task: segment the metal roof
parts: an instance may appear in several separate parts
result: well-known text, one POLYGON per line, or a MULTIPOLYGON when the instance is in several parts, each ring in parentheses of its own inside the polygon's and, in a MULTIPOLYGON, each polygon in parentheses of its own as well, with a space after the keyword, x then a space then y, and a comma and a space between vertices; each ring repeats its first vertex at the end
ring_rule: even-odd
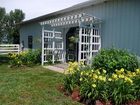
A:
POLYGON ((24 20, 21 24, 20 22, 21 25, 30 23, 35 22, 39 22, 47 20, 52 17, 63 14, 68 12, 72 12, 71 11, 80 9, 86 7, 99 4, 100 3, 102 3, 109 0, 88 0, 88 1, 78 4, 68 8, 58 11, 48 14, 35 18, 25 21, 24 20))

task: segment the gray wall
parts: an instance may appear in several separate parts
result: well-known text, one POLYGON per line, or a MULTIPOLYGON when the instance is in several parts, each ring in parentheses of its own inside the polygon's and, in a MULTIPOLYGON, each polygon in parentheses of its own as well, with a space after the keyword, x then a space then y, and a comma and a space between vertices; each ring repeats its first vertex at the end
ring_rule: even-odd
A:
POLYGON ((83 12, 91 14, 96 17, 100 18, 102 21, 101 35, 102 39, 102 48, 108 48, 113 46, 116 47, 124 49, 127 49, 132 52, 140 56, 140 43, 139 45, 140 37, 140 0, 110 0, 110 1, 102 3, 102 4, 95 5, 85 8, 72 12, 70 13, 79 13, 83 12))
MULTIPOLYGON (((102 19, 101 38, 102 36, 102 48, 108 48, 113 46, 116 47, 120 48, 127 49, 132 52, 139 55, 140 57, 140 47, 139 43, 140 39, 140 0, 110 0, 110 1, 102 3, 103 4, 94 5, 86 8, 82 8, 78 10, 63 14, 61 16, 75 13, 79 13, 83 12, 91 14, 101 19, 102 19)), ((23 39, 27 39, 27 35, 40 35, 41 37, 41 30, 39 24, 31 24, 29 25, 23 26, 21 29, 21 40, 23 39)), ((37 47, 35 44, 33 47, 37 47)))
POLYGON ((140 0, 114 0, 102 4, 100 5, 93 6, 84 10, 85 11, 89 13, 91 13, 95 16, 101 18, 103 22, 102 23, 102 47, 105 48, 114 46, 117 47, 127 49, 135 53, 140 55, 140 48, 139 44, 140 36, 140 0))
POLYGON ((22 26, 20 30, 20 44, 23 40, 24 42, 24 48, 27 49, 28 49, 28 36, 33 36, 33 49, 40 48, 41 48, 41 39, 42 31, 41 27, 39 23, 30 23, 32 24, 27 24, 22 26))

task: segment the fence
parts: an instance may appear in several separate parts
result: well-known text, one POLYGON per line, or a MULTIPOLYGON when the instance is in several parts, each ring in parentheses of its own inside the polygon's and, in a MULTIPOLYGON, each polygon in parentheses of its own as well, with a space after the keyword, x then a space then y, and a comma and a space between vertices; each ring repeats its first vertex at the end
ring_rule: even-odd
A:
POLYGON ((13 53, 19 53, 20 52, 20 48, 19 44, 0 44, 0 54, 4 54, 13 53))

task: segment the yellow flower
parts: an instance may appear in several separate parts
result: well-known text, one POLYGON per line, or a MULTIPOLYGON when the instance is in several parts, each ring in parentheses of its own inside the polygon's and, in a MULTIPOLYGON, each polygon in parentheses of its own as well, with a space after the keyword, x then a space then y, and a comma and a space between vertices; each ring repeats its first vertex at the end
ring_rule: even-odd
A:
POLYGON ((99 77, 95 74, 93 74, 93 78, 96 79, 99 77))
POLYGON ((102 81, 106 81, 106 77, 101 76, 100 75, 98 79, 102 81))
POLYGON ((90 73, 86 73, 87 77, 89 74, 90 73))
POLYGON ((136 69, 136 74, 140 74, 140 69, 136 69))
POLYGON ((127 77, 123 78, 125 79, 125 81, 131 84, 134 82, 129 78, 127 77))
POLYGON ((119 71, 117 70, 116 68, 115 72, 119 71))
POLYGON ((83 73, 85 72, 81 72, 81 75, 85 74, 83 73))
POLYGON ((84 80, 82 79, 84 78, 80 78, 80 81, 84 80))
POLYGON ((117 75, 115 74, 113 74, 112 77, 113 79, 117 79, 117 75))
POLYGON ((133 77, 137 75, 136 74, 134 71, 132 74, 133 77))
POLYGON ((119 75, 119 78, 124 78, 124 75, 119 75))
POLYGON ((92 74, 90 74, 89 77, 92 77, 92 74))
POLYGON ((102 77, 102 80, 105 82, 106 81, 106 77, 102 77))
POLYGON ((108 78, 108 81, 112 81, 112 79, 110 78, 108 78))
POLYGON ((92 84, 92 87, 95 88, 96 88, 96 84, 92 84))
POLYGON ((121 68, 120 72, 123 73, 124 72, 124 68, 121 68))
POLYGON ((140 69, 136 69, 136 72, 140 72, 140 69))
POLYGON ((99 70, 96 70, 95 73, 97 73, 99 76, 101 74, 99 70))
POLYGON ((98 76, 100 77, 97 79, 102 80, 102 76, 98 76))
POLYGON ((104 71, 102 72, 106 74, 106 70, 102 70, 104 71))
POLYGON ((81 66, 85 64, 84 63, 82 60, 80 63, 81 66))

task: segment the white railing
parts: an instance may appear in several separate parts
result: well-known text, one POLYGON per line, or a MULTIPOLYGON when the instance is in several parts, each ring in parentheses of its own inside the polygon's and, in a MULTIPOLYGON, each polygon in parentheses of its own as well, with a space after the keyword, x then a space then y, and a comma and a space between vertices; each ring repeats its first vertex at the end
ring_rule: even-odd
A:
POLYGON ((0 54, 4 54, 13 53, 19 53, 20 51, 20 45, 18 44, 0 44, 0 54))

